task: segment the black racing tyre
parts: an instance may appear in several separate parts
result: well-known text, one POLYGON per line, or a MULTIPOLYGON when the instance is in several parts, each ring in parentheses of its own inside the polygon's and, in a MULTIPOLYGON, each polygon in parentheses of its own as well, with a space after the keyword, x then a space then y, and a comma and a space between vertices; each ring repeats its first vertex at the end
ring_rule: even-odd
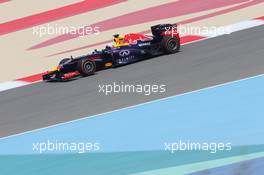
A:
POLYGON ((59 63, 59 65, 61 65, 71 60, 70 58, 66 58, 62 59, 59 63))
POLYGON ((180 43, 179 39, 178 39, 174 37, 164 36, 162 41, 163 43, 164 48, 165 52, 166 53, 170 54, 178 52, 180 48, 180 43))
POLYGON ((95 62, 90 60, 83 59, 78 62, 78 66, 77 68, 81 75, 84 76, 88 76, 94 74, 95 70, 96 72, 96 67, 95 62))

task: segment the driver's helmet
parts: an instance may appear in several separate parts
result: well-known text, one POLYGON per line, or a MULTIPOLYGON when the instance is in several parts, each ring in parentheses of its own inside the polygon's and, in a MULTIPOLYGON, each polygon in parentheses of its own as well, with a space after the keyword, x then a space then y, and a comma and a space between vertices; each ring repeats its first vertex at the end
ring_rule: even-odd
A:
POLYGON ((115 45, 121 45, 125 44, 124 37, 124 36, 117 34, 115 36, 114 34, 114 39, 115 45))

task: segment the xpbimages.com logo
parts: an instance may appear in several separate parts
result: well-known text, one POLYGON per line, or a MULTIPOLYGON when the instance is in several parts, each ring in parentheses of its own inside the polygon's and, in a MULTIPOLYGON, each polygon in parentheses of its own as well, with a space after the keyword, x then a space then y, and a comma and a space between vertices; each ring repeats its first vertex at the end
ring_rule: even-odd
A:
POLYGON ((60 26, 56 24, 54 25, 49 24, 41 26, 33 27, 33 35, 40 37, 42 37, 46 35, 62 35, 67 34, 76 35, 79 37, 83 37, 87 36, 91 34, 95 34, 96 35, 100 34, 100 28, 97 26, 81 26, 77 27, 75 26, 60 26))
POLYGON ((96 142, 95 143, 91 142, 72 142, 54 141, 46 140, 48 141, 42 142, 38 142, 32 143, 32 148, 33 152, 36 152, 41 154, 44 153, 48 153, 57 152, 55 153, 61 152, 66 153, 64 152, 77 153, 84 153, 98 151, 100 150, 100 144, 96 142))
POLYGON ((177 142, 168 142, 164 143, 164 150, 169 152, 174 153, 181 151, 203 151, 208 152, 213 154, 218 152, 221 151, 231 151, 232 149, 232 145, 230 142, 226 143, 220 142, 216 143, 218 142, 191 142, 190 140, 184 141, 180 140, 177 142))
POLYGON ((165 34, 169 34, 173 36, 178 33, 182 36, 187 35, 191 35, 212 36, 216 36, 222 34, 230 34, 232 31, 230 26, 216 27, 218 26, 198 26, 188 25, 184 25, 178 24, 180 25, 169 27, 165 27, 165 34))
POLYGON ((158 85, 159 84, 140 84, 142 83, 136 84, 127 84, 123 82, 119 83, 114 82, 111 84, 99 84, 98 87, 98 92, 103 94, 108 95, 112 93, 114 94, 121 93, 136 93, 141 94, 147 96, 154 94, 162 93, 166 92, 166 85, 162 84, 158 85))

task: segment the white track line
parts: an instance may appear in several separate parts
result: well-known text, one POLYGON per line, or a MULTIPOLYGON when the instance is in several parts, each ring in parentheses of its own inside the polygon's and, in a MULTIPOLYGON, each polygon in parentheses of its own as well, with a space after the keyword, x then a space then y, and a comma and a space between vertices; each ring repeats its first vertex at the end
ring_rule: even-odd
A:
POLYGON ((227 34, 232 34, 230 33, 236 32, 247 29, 259 26, 264 24, 264 21, 262 20, 247 20, 249 21, 244 21, 240 22, 225 26, 218 27, 216 30, 212 30, 205 33, 205 32, 200 34, 201 36, 208 37, 210 38, 219 36, 227 34))
POLYGON ((32 84, 27 82, 21 81, 8 81, 10 82, 6 82, 0 83, 0 92, 11 89, 23 86, 30 84, 32 84))

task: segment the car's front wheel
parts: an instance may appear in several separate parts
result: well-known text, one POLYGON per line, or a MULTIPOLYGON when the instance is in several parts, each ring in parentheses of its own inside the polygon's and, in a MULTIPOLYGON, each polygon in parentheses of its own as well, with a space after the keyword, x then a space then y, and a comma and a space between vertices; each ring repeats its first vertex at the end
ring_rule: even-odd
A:
POLYGON ((96 70, 96 66, 94 61, 90 60, 83 59, 79 61, 78 64, 78 70, 82 76, 88 76, 94 74, 94 73, 96 70))

